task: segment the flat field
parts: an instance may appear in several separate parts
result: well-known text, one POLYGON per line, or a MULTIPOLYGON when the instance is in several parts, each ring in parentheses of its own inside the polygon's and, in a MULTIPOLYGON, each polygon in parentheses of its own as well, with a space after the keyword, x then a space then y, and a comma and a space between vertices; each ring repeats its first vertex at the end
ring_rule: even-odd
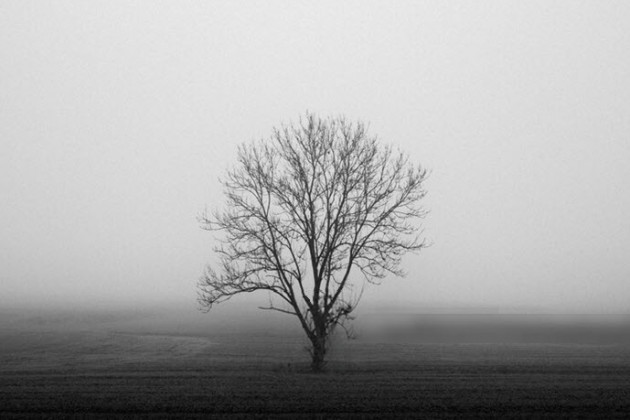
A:
POLYGON ((404 339, 371 335, 351 341, 338 340, 331 351, 326 373, 310 374, 303 339, 298 335, 267 331, 257 333, 224 331, 200 335, 154 332, 149 333, 91 323, 53 328, 46 322, 35 325, 19 321, 0 329, 0 418, 49 417, 203 417, 344 418, 472 418, 630 418, 630 346, 622 340, 598 338, 592 343, 583 331, 578 339, 538 342, 512 339, 508 342, 495 335, 490 338, 481 333, 499 328, 485 326, 462 343, 452 339, 458 328, 439 326, 441 340, 404 339))

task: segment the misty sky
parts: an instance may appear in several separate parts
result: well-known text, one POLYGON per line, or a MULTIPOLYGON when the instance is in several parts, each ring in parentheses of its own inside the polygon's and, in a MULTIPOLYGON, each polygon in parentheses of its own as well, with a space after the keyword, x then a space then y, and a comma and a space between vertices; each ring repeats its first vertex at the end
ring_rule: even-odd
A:
MULTIPOLYGON (((420 1, 414 2, 324 1, 0 1, 0 305, 86 304, 179 302, 196 306, 196 282, 211 254, 212 234, 201 230, 196 217, 206 208, 220 207, 222 199, 218 178, 235 159, 236 144, 268 136, 273 126, 295 120, 306 111, 364 120, 383 142, 399 146, 431 171, 425 207, 431 211, 423 226, 432 247, 405 260, 406 278, 392 278, 366 290, 362 306, 390 303, 414 304, 418 307, 482 307, 545 312, 630 312, 630 1, 420 1)), ((234 306, 250 304, 246 298, 233 301, 234 306)))

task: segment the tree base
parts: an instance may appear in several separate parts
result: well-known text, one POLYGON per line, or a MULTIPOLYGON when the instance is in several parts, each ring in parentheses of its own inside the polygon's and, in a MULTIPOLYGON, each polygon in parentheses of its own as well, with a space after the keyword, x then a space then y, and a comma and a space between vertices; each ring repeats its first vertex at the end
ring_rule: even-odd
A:
POLYGON ((325 372, 326 362, 322 361, 316 362, 314 360, 311 364, 311 371, 314 373, 321 373, 325 372))

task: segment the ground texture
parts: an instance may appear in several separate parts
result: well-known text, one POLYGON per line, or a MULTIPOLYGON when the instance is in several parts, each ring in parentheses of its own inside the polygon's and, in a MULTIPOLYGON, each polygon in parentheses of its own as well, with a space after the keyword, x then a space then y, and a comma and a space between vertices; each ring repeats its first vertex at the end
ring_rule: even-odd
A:
POLYGON ((627 345, 601 344, 470 343, 466 344, 396 343, 357 340, 339 343, 332 352, 326 374, 308 373, 308 362, 300 339, 272 336, 225 335, 206 337, 108 332, 65 331, 4 331, 0 340, 0 418, 103 417, 172 417, 300 418, 630 418, 630 349, 627 345))

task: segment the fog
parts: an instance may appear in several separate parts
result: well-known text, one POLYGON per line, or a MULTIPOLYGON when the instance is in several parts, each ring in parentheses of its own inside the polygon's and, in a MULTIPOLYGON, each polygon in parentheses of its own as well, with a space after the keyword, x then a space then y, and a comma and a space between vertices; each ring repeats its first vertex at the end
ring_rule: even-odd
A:
MULTIPOLYGON (((366 121, 383 142, 399 147, 431 171, 425 207, 431 212, 422 224, 431 247, 405 259, 406 278, 386 278, 380 286, 367 286, 361 307, 373 311, 404 307, 407 312, 624 314, 630 312, 630 195, 628 191, 630 144, 630 56, 630 2, 616 1, 344 2, 270 1, 262 2, 4 1, 0 14, 0 306, 20 310, 148 310, 177 307, 182 320, 212 319, 228 309, 216 308, 208 315, 197 312, 195 285, 206 263, 212 262, 213 235, 200 229, 196 218, 204 209, 222 206, 219 178, 234 161, 237 144, 270 135, 273 126, 298 119, 306 110, 366 121)), ((231 311, 253 311, 268 298, 263 293, 228 302, 231 311)))
MULTIPOLYGON (((296 318, 270 312, 263 317, 252 308, 222 307, 207 314, 188 309, 161 306, 138 309, 62 309, 0 310, 0 332, 5 338, 0 351, 8 351, 21 342, 36 344, 39 340, 42 346, 49 346, 51 337, 68 340, 68 337, 118 337, 122 334, 131 337, 179 337, 198 338, 215 342, 228 342, 244 343, 265 341, 279 345, 301 342, 305 349, 308 341, 296 318)), ((612 345, 630 345, 630 315, 495 314, 411 313, 383 307, 377 309, 360 311, 349 329, 338 328, 332 336, 332 352, 354 343, 376 344, 383 343, 400 345, 409 344, 463 344, 522 345, 569 345, 573 346, 612 345)), ((300 350, 295 356, 306 356, 300 350)))

